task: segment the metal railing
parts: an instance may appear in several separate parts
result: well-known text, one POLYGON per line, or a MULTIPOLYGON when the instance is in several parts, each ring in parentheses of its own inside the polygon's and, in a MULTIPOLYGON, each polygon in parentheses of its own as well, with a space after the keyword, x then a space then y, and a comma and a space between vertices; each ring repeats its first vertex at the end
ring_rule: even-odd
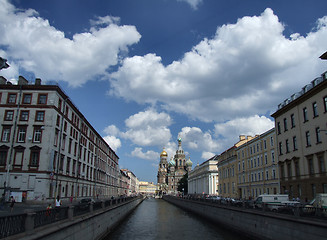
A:
POLYGON ((79 216, 97 211, 104 210, 102 211, 108 210, 116 205, 128 202, 134 200, 139 197, 124 197, 122 198, 112 199, 108 200, 86 203, 82 203, 65 207, 54 208, 32 212, 33 211, 22 214, 18 214, 0 217, 0 239, 5 238, 10 236, 28 231, 32 231, 37 228, 43 226, 60 221, 69 219, 71 220, 75 217, 79 217, 79 216))

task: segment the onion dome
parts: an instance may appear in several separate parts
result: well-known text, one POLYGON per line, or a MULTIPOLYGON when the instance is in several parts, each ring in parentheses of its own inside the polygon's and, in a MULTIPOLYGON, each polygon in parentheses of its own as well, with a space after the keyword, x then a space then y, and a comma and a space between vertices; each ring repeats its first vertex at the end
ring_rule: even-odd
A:
POLYGON ((168 155, 166 151, 164 150, 163 150, 160 155, 160 157, 167 157, 168 155))
POLYGON ((176 164, 174 160, 172 158, 169 162, 169 166, 175 166, 176 164))
POLYGON ((191 160, 190 161, 190 157, 186 162, 186 166, 189 167, 191 167, 193 164, 191 160))

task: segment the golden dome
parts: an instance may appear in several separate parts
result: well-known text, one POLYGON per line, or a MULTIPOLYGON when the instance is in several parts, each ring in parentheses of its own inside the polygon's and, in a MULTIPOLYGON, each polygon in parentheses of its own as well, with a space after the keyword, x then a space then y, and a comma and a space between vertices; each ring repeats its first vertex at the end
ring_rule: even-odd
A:
POLYGON ((167 157, 168 155, 166 151, 164 150, 163 150, 160 155, 160 157, 167 157))

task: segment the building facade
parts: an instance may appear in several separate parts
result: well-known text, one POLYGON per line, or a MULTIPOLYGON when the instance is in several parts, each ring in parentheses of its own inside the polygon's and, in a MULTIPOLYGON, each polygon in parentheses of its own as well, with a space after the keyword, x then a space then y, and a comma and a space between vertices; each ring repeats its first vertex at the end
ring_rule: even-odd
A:
POLYGON ((309 200, 314 198, 317 193, 327 193, 327 176, 326 172, 327 144, 327 137, 326 133, 327 127, 327 71, 319 77, 315 79, 307 85, 299 92, 294 94, 283 102, 278 105, 278 110, 271 115, 275 118, 275 124, 278 153, 278 160, 281 189, 282 193, 286 193, 293 197, 298 197, 302 200, 309 200))
POLYGON ((121 169, 121 171, 125 173, 128 176, 129 180, 128 184, 127 185, 128 189, 127 194, 128 196, 132 196, 138 194, 139 190, 139 181, 135 174, 131 171, 127 169, 121 169))
POLYGON ((276 141, 275 130, 274 128, 262 134, 255 136, 256 137, 240 146, 236 149, 237 161, 237 175, 238 197, 242 199, 252 199, 262 194, 275 194, 279 193, 279 184, 278 171, 277 158, 275 152, 275 145, 276 141))
POLYGON ((218 169, 219 175, 218 173, 219 183, 219 195, 223 197, 234 198, 240 198, 237 186, 237 159, 236 150, 238 147, 254 138, 250 136, 244 137, 246 136, 241 135, 240 137, 239 135, 239 141, 230 148, 222 153, 218 156, 218 164, 217 162, 218 169))
POLYGON ((188 174, 188 193, 191 194, 196 194, 215 195, 219 195, 219 188, 218 169, 217 165, 218 161, 218 157, 216 154, 215 156, 207 160, 201 164, 197 164, 193 170, 188 174))
POLYGON ((42 85, 40 79, 36 79, 34 84, 30 84, 25 78, 19 76, 18 85, 13 85, 1 76, 0 81, 0 116, 1 128, 0 151, 0 191, 17 195, 17 198, 28 200, 50 200, 58 196, 62 198, 78 197, 108 197, 118 194, 119 174, 118 156, 116 154, 92 126, 58 85, 42 85))

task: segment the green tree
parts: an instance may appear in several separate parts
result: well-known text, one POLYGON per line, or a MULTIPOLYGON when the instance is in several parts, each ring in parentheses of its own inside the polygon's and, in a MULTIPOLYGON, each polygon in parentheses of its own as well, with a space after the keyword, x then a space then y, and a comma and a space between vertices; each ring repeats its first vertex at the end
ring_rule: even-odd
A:
POLYGON ((184 195, 188 194, 188 173, 187 173, 179 180, 178 185, 178 186, 177 190, 181 192, 184 192, 184 195))

